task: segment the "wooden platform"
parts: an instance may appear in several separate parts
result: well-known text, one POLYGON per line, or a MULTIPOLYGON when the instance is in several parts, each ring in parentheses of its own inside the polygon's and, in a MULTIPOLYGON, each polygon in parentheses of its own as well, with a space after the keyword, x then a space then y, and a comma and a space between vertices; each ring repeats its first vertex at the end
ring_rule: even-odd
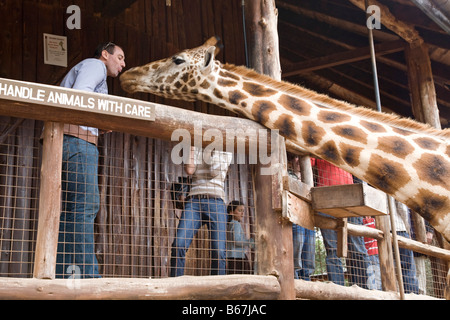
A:
POLYGON ((373 216, 388 215, 388 206, 386 194, 366 184, 351 184, 349 185, 342 185, 311 188, 311 197, 313 209, 316 211, 328 214, 338 218, 342 218, 358 216, 373 216))

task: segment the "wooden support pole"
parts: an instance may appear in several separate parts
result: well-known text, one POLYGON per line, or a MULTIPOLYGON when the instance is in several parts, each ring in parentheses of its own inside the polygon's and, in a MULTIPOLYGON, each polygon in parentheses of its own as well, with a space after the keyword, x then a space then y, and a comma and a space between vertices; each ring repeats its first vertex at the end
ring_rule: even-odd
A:
POLYGON ((395 261, 396 274, 399 288, 401 301, 405 299, 405 294, 403 282, 401 263, 397 235, 396 223, 395 220, 397 215, 398 217, 397 209, 395 205, 395 199, 391 196, 387 195, 388 199, 390 215, 391 228, 392 232, 392 238, 395 261))
MULTIPOLYGON (((273 275, 277 277, 281 288, 280 299, 295 299, 294 280, 293 251, 292 224, 286 219, 282 219, 281 210, 281 205, 283 185, 283 180, 267 174, 268 166, 259 165, 255 166, 256 209, 257 215, 256 220, 258 233, 257 244, 257 256, 258 274, 265 275, 273 275), (273 200, 272 190, 278 190, 273 200)), ((277 80, 281 80, 281 66, 280 61, 277 28, 277 11, 274 0, 246 1, 245 6, 246 23, 248 30, 249 66, 258 72, 265 74, 277 80)), ((282 169, 283 163, 277 163, 278 169, 282 169)), ((285 152, 285 146, 281 149, 285 152)))
POLYGON ((384 236, 383 239, 379 239, 377 242, 379 251, 379 258, 381 275, 382 289, 385 291, 397 291, 395 272, 394 266, 392 244, 392 240, 390 229, 389 216, 376 216, 375 220, 377 228, 382 231, 384 236))
POLYGON ((63 131, 63 123, 46 122, 44 127, 43 138, 43 153, 41 172, 40 194, 38 227, 36 245, 34 270, 33 277, 40 279, 54 279, 56 270, 56 261, 59 227, 61 204, 61 181, 62 159, 63 131))
POLYGON ((347 258, 348 254, 348 235, 347 222, 347 218, 343 218, 342 221, 342 226, 338 227, 337 232, 337 255, 338 257, 347 258))
POLYGON ((279 298, 283 300, 295 299, 294 280, 293 250, 292 224, 281 217, 281 213, 272 209, 272 176, 260 173, 269 168, 260 165, 255 166, 256 172, 254 173, 255 179, 254 183, 256 190, 256 228, 258 231, 256 240, 257 268, 258 275, 271 275, 277 277, 280 284, 281 290, 279 298))
POLYGON ((412 43, 406 47, 405 54, 406 58, 409 84, 411 95, 411 100, 414 117, 419 121, 427 123, 436 128, 441 129, 441 125, 440 121, 435 88, 428 49, 426 43, 412 43))
POLYGON ((277 80, 281 80, 281 65, 279 55, 279 43, 277 30, 278 12, 276 8, 274 0, 253 0, 245 2, 245 12, 247 23, 249 56, 249 67, 261 73, 268 75, 277 80))

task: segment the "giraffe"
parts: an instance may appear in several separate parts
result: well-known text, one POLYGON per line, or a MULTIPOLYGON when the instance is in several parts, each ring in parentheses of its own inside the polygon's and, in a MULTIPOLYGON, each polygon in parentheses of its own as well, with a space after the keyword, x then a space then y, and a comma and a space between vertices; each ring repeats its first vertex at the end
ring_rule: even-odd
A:
POLYGON ((128 70, 120 78, 122 88, 129 93, 145 92, 168 98, 189 101, 199 100, 214 104, 260 123, 270 129, 277 129, 282 136, 314 155, 328 161, 390 195, 421 215, 437 230, 442 233, 446 240, 450 242, 450 130, 435 130, 424 124, 362 107, 358 107, 283 81, 278 81, 241 66, 223 64, 216 59, 216 43, 212 37, 199 47, 185 50, 170 57, 128 70))

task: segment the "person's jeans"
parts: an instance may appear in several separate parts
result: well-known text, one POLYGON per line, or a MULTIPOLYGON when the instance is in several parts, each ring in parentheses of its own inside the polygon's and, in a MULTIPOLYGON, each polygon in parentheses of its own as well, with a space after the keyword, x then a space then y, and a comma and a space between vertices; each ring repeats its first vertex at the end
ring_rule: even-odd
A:
POLYGON ((368 283, 367 285, 369 290, 382 290, 381 275, 379 260, 379 258, 378 254, 372 254, 374 255, 369 255, 368 260, 369 258, 369 266, 367 270, 368 278, 368 283))
POLYGON ((62 210, 60 218, 60 224, 57 255, 56 274, 58 278, 100 278, 94 244, 94 223, 99 207, 98 172, 98 150, 96 146, 81 139, 65 135, 63 147, 62 186, 62 210))
MULTIPOLYGON (((419 285, 418 280, 416 274, 416 270, 414 258, 412 250, 401 248, 399 248, 400 260, 401 261, 402 277, 404 285, 404 289, 405 293, 412 293, 419 294, 419 285)), ((409 234, 405 231, 397 231, 397 235, 410 239, 409 234)))
POLYGON ((186 253, 195 235, 203 224, 207 224, 209 230, 211 245, 210 243, 211 253, 211 275, 226 275, 226 232, 227 218, 226 207, 222 199, 218 198, 207 198, 203 199, 191 198, 186 203, 177 229, 177 233, 172 247, 171 268, 171 277, 184 275, 185 259, 186 253))
MULTIPOLYGON (((366 250, 363 237, 348 236, 348 245, 349 257, 346 261, 350 277, 351 282, 363 288, 367 288, 367 269, 369 264, 367 250, 366 250)), ((327 272, 329 280, 337 284, 344 286, 345 284, 345 278, 344 271, 341 259, 337 255, 337 231, 326 229, 321 229, 323 239, 327 254, 326 261, 327 272)), ((352 223, 362 225, 362 217, 351 217, 347 220, 352 223)), ((330 217, 328 215, 321 213, 319 214, 330 217)))
POLYGON ((294 275, 295 279, 300 279, 310 281, 310 276, 314 273, 315 267, 315 231, 307 229, 293 223, 293 239, 294 261, 294 275))

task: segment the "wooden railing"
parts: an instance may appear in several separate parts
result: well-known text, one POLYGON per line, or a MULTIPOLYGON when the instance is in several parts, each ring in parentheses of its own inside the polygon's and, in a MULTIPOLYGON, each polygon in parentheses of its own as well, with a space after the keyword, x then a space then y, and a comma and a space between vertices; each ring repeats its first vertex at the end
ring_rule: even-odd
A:
MULTIPOLYGON (((202 133, 209 129, 220 130, 226 138, 227 129, 264 129, 261 125, 249 120, 231 117, 209 115, 168 106, 120 97, 89 93, 57 87, 4 79, 0 79, 0 115, 41 120, 45 122, 38 231, 34 269, 34 279, 20 279, 0 278, 0 298, 55 298, 54 293, 60 298, 134 298, 208 298, 291 299, 299 297, 322 298, 316 293, 329 288, 335 299, 348 297, 352 289, 328 284, 320 284, 321 288, 318 292, 317 285, 298 280, 294 281, 292 251, 292 222, 308 228, 318 227, 338 230, 343 235, 367 236, 379 240, 381 270, 383 274, 383 288, 391 293, 371 292, 359 291, 354 298, 399 298, 397 291, 392 255, 389 224, 384 213, 380 213, 377 224, 380 230, 349 224, 342 224, 340 219, 328 219, 314 215, 312 195, 313 185, 309 157, 302 158, 304 182, 290 179, 286 173, 285 144, 281 143, 278 161, 271 175, 260 175, 263 165, 257 163, 255 173, 257 225, 257 244, 258 276, 208 277, 185 278, 181 281, 174 279, 147 279, 139 280, 121 279, 79 280, 71 284, 64 280, 55 280, 55 272, 57 237, 59 226, 61 179, 62 123, 85 125, 170 141, 174 130, 184 129, 190 132, 194 142, 195 124, 202 123, 202 133), (95 294, 89 293, 94 280, 97 290, 95 294)), ((399 237, 399 246, 450 261, 449 251, 399 237)), ((247 151, 249 144, 256 143, 250 136, 233 136, 235 146, 245 144, 247 151)), ((299 147, 287 144, 288 152, 301 153, 299 147)), ((224 137, 224 149, 227 141, 224 137)))

